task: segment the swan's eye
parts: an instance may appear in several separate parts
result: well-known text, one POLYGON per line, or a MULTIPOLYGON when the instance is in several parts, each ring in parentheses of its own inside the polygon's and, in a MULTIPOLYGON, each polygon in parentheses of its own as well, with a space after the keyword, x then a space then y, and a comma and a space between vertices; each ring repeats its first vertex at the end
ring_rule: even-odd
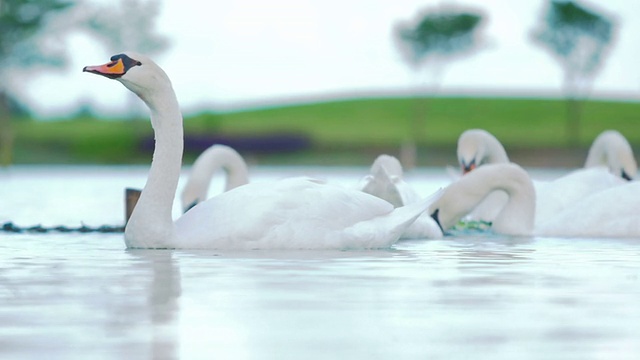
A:
POLYGON ((117 63, 121 61, 123 65, 124 69, 125 72, 135 66, 140 66, 143 64, 139 61, 131 58, 125 54, 119 54, 112 56, 110 60, 114 63, 113 64, 109 66, 113 66, 117 63))

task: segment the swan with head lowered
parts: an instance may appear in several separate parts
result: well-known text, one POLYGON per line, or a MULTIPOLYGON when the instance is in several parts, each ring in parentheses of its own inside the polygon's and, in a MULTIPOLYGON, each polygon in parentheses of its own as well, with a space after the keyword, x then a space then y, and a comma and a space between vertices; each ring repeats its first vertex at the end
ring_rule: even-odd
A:
MULTIPOLYGON (((370 173, 363 178, 360 183, 359 189, 364 192, 373 195, 389 202, 395 207, 401 207, 407 205, 416 203, 420 201, 420 197, 416 191, 403 179, 403 169, 399 160, 392 155, 382 154, 377 157, 371 167, 370 173)), ((441 238, 443 234, 440 228, 428 214, 424 213, 408 228, 402 234, 401 239, 416 239, 421 238, 432 239, 441 238)))
MULTIPOLYGON (((508 163, 509 159, 505 149, 499 140, 493 135, 487 131, 482 129, 470 129, 463 132, 459 137, 457 147, 457 156, 463 175, 485 164, 508 163)), ((469 214, 468 218, 472 220, 489 221, 493 220, 497 216, 499 209, 507 202, 507 195, 502 191, 496 191, 491 194, 469 214)))
POLYGON ((493 135, 486 130, 478 129, 470 129, 463 132, 459 137, 457 147, 457 155, 463 174, 465 174, 484 164, 508 163, 509 159, 505 149, 499 140, 493 135))
MULTIPOLYGON (((631 180, 637 175, 637 165, 632 148, 626 138, 619 132, 615 130, 605 130, 596 137, 590 147, 584 168, 605 167, 614 175, 626 180, 631 180)), ((481 129, 470 129, 461 134, 458 141, 457 152, 458 160, 464 174, 483 164, 508 163, 509 159, 505 149, 498 139, 490 133, 481 129)))
POLYGON ((173 222, 172 207, 180 174, 183 149, 183 121, 178 102, 169 78, 161 68, 147 57, 132 52, 113 56, 107 64, 86 67, 82 70, 117 80, 143 100, 150 110, 155 139, 155 146, 149 174, 139 200, 126 226, 124 237, 126 246, 130 248, 243 249, 319 249, 386 248, 395 243, 402 233, 431 203, 439 194, 418 203, 398 208, 383 200, 360 191, 333 186, 308 178, 290 178, 271 183, 254 183, 243 185, 202 202, 173 222))
POLYGON ((215 172, 223 169, 226 175, 224 191, 228 191, 249 182, 248 175, 248 167, 242 156, 234 149, 228 146, 219 144, 214 144, 201 153, 192 165, 188 179, 181 192, 180 198, 183 212, 187 211, 199 203, 207 199, 211 180, 215 172))
POLYGON ((508 196, 507 202, 500 209, 492 224, 492 230, 498 234, 527 236, 529 235, 575 237, 640 237, 640 224, 636 212, 640 205, 640 182, 627 182, 622 185, 609 188, 578 200, 559 211, 544 221, 536 221, 536 190, 527 172, 518 165, 510 163, 502 164, 489 164, 478 168, 448 186, 441 197, 431 205, 429 212, 442 228, 443 232, 451 228, 461 219, 468 214, 488 195, 495 191, 504 191, 508 196))
MULTIPOLYGON (((533 181, 536 188, 536 223, 542 223, 554 216, 560 211, 581 199, 614 186, 624 184, 626 180, 635 175, 637 169, 631 148, 622 135, 615 131, 605 131, 595 140, 590 149, 586 166, 552 181, 533 181)), ((472 129, 464 132, 460 137, 458 144, 458 157, 464 173, 470 171, 474 168, 465 165, 470 162, 478 165, 504 163, 509 161, 504 148, 495 137, 486 131, 477 129, 472 129), (480 159, 475 161, 468 159, 480 159)), ((474 209, 468 218, 476 220, 492 221, 506 201, 506 194, 500 191, 492 194, 474 209)))
POLYGON ((634 179, 637 173, 637 164, 631 147, 626 138, 619 132, 615 130, 606 130, 599 134, 593 142, 589 150, 585 164, 585 168, 601 166, 606 166, 611 173, 624 179, 630 181, 634 179))

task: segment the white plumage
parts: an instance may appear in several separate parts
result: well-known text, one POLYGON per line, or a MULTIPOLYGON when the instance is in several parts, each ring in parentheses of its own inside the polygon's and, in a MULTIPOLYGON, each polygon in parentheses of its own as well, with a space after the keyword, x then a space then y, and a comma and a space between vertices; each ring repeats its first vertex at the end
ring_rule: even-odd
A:
POLYGON ((137 54, 129 53, 113 56, 110 63, 99 66, 87 66, 84 70, 118 80, 143 100, 149 108, 156 141, 153 158, 145 187, 125 229, 125 244, 130 248, 249 249, 339 249, 386 248, 395 243, 403 232, 419 215, 425 211, 433 200, 429 198, 408 206, 396 208, 386 201, 354 189, 346 189, 305 178, 292 178, 267 184, 259 183, 240 186, 200 203, 174 222, 171 212, 180 174, 183 146, 183 132, 182 117, 177 100, 169 79, 163 70, 148 58, 137 54))

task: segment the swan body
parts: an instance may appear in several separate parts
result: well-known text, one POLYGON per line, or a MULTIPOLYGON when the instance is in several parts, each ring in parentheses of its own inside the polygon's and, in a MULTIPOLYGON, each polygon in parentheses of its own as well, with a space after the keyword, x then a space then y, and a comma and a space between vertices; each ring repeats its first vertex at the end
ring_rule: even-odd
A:
POLYGON ((244 185, 248 183, 248 169, 246 163, 241 155, 235 150, 227 145, 216 144, 211 146, 201 153, 192 165, 189 177, 180 195, 182 210, 185 212, 208 198, 208 193, 211 179, 215 172, 222 169, 226 174, 226 181, 224 191, 228 191, 239 186, 244 185))
POLYGON ((633 154, 633 150, 627 140, 622 134, 615 130, 606 130, 597 136, 590 148, 585 164, 585 168, 597 166, 606 166, 611 173, 626 180, 631 180, 635 178, 637 173, 637 164, 633 154))
POLYGON ((384 248, 391 246, 420 214, 426 210, 431 200, 397 208, 383 200, 365 193, 328 184, 309 178, 289 178, 266 184, 252 183, 221 194, 195 207, 176 221, 176 230, 183 235, 183 243, 192 248, 201 248, 213 241, 222 248, 261 249, 268 248, 305 249, 384 248), (193 223, 204 224, 194 228, 193 223))
MULTIPOLYGON (((370 194, 387 201, 395 207, 401 207, 407 205, 416 203, 420 201, 420 197, 414 189, 407 183, 403 180, 403 169, 400 161, 396 158, 390 155, 383 154, 377 157, 370 170, 370 173, 363 178, 359 187, 364 192, 370 194)), ((401 239, 416 239, 420 238, 435 239, 440 238, 444 235, 437 223, 426 213, 419 216, 401 235, 401 239)))
POLYGON ((563 210, 571 207, 580 200, 615 186, 623 185, 627 182, 621 178, 610 173, 606 167, 601 166, 576 170, 553 181, 534 181, 534 185, 536 189, 536 225, 542 224, 555 217, 563 210))
POLYGON ((534 185, 525 170, 514 164, 490 164, 478 168, 448 186, 441 197, 431 205, 429 211, 445 231, 453 226, 468 213, 490 193, 499 189, 508 193, 509 199, 492 223, 493 232, 509 235, 528 235, 574 237, 640 237, 640 222, 635 212, 640 206, 640 182, 626 182, 622 185, 611 187, 574 201, 543 221, 535 221, 536 213, 536 198, 534 185))
POLYGON ((555 216, 536 226, 536 235, 545 236, 584 237, 625 238, 631 237, 636 238, 640 237, 640 219, 637 212, 640 207, 640 181, 627 182, 622 185, 609 188, 577 201, 570 207, 564 209, 555 216))
POLYGON ((159 66, 145 56, 133 53, 114 55, 108 64, 96 66, 87 66, 82 70, 117 80, 142 99, 151 111, 151 122, 155 137, 155 148, 148 177, 139 200, 125 228, 124 240, 127 248, 247 249, 311 249, 386 248, 396 242, 402 233, 440 194, 411 205, 395 208, 388 202, 360 191, 345 189, 305 178, 291 178, 268 184, 248 184, 220 194, 197 205, 174 222, 171 212, 180 174, 183 148, 183 122, 177 99, 168 76, 159 66))

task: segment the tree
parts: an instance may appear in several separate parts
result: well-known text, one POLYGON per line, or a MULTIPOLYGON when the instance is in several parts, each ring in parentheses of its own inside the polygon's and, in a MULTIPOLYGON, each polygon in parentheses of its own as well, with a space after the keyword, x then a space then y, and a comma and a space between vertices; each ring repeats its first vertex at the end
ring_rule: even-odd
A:
MULTIPOLYGON (((448 6, 420 11, 414 20, 400 23, 395 26, 394 33, 400 53, 405 61, 418 78, 423 67, 430 71, 433 79, 433 88, 437 89, 438 83, 443 75, 445 66, 455 59, 467 56, 480 48, 481 40, 479 31, 483 16, 480 11, 448 6)), ((416 111, 411 123, 408 141, 402 147, 403 151, 402 156, 405 167, 412 167, 415 163, 415 135, 423 131, 422 123, 426 115, 427 99, 421 99, 419 93, 416 96, 416 111)))
POLYGON ((47 27, 52 17, 69 9, 74 4, 67 0, 50 0, 46 1, 30 0, 0 0, 0 165, 9 165, 12 160, 12 150, 13 136, 11 126, 11 110, 10 105, 20 88, 19 84, 14 84, 12 75, 22 69, 38 66, 61 66, 65 63, 64 51, 46 40, 59 35, 56 31, 51 31, 45 34, 42 30, 47 27))
POLYGON ((159 14, 161 1, 157 0, 121 0, 119 6, 109 3, 104 6, 98 6, 90 10, 84 22, 87 28, 94 36, 98 37, 110 52, 132 50, 149 55, 156 54, 166 49, 168 45, 168 39, 156 32, 156 19, 159 14))
POLYGON ((533 41, 549 52, 559 63, 564 73, 564 90, 567 101, 566 135, 569 143, 574 145, 578 143, 580 134, 581 102, 587 95, 591 83, 598 71, 602 66, 610 48, 615 28, 613 21, 606 16, 573 1, 550 0, 538 27, 532 34, 533 41))
MULTIPOLYGON (((166 49, 169 44, 168 38, 156 32, 156 19, 160 12, 161 1, 157 0, 121 0, 119 6, 109 3, 104 6, 97 6, 89 10, 83 23, 92 35, 98 38, 111 54, 131 50, 150 55, 158 54, 166 49)), ((139 112, 146 111, 135 95, 129 94, 129 113, 135 115, 139 112)))

